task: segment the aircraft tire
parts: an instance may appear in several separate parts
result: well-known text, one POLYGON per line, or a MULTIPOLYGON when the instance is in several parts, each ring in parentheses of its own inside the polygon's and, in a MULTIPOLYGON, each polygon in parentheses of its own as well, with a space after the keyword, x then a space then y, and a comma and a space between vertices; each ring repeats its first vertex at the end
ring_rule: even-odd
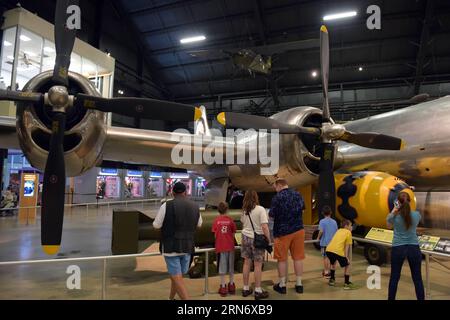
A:
POLYGON ((380 266, 387 262, 387 258, 388 254, 387 249, 381 246, 369 243, 364 245, 364 255, 369 264, 374 265, 380 266))

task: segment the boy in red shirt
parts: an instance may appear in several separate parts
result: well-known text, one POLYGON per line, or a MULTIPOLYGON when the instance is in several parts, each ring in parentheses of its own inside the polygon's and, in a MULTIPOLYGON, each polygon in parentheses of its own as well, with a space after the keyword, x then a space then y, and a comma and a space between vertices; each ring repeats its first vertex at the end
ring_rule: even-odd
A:
POLYGON ((228 293, 233 294, 235 293, 234 275, 234 243, 235 245, 234 235, 236 231, 236 226, 233 220, 226 214, 228 210, 228 205, 222 201, 217 208, 220 214, 214 221, 212 227, 212 231, 215 235, 215 246, 217 257, 217 261, 221 282, 219 293, 222 297, 226 296, 228 293), (229 272, 229 282, 227 287, 225 280, 225 275, 229 272))

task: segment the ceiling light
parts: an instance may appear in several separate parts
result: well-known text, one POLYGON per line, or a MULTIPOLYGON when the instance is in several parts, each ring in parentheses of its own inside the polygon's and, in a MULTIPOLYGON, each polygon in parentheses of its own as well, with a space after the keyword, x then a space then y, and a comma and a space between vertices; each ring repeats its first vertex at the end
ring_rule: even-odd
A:
POLYGON ((352 17, 357 15, 357 12, 355 11, 351 11, 347 12, 337 13, 335 14, 325 15, 323 18, 324 21, 340 19, 345 18, 352 17))
POLYGON ((20 35, 20 40, 25 41, 26 42, 31 40, 32 39, 24 35, 20 35))
POLYGON ((201 36, 196 36, 192 37, 184 38, 180 40, 180 44, 181 42, 182 44, 194 42, 201 41, 205 40, 207 38, 203 35, 199 35, 201 36))
POLYGON ((359 71, 363 71, 363 67, 360 66, 358 69, 359 71))
POLYGON ((5 47, 12 46, 12 43, 8 41, 5 40, 3 43, 5 47))
POLYGON ((118 94, 123 95, 124 93, 124 91, 122 90, 118 90, 118 94))
POLYGON ((311 73, 312 77, 317 77, 317 73, 318 72, 314 71, 311 73))
POLYGON ((46 47, 48 46, 44 47, 44 52, 49 52, 50 53, 55 52, 55 49, 54 49, 50 47, 46 47))

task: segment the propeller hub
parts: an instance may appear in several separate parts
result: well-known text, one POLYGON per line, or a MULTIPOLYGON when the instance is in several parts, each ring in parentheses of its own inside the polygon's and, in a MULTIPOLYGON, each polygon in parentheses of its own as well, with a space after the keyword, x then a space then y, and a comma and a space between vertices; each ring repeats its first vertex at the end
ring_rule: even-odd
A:
POLYGON ((67 88, 63 86, 59 86, 57 85, 50 88, 47 94, 45 94, 45 103, 53 107, 53 111, 56 112, 66 112, 67 107, 68 107, 73 104, 73 97, 69 96, 67 88))
POLYGON ((323 134, 322 139, 323 137, 324 142, 330 142, 334 140, 336 140, 343 136, 346 130, 344 126, 340 124, 338 124, 324 123, 322 126, 322 130, 323 134))

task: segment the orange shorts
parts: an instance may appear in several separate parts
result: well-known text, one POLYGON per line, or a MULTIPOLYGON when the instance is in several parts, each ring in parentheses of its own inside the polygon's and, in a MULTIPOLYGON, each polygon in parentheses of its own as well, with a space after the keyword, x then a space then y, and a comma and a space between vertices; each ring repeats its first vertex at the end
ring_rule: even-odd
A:
POLYGON ((288 256, 288 249, 290 252, 293 260, 302 260, 305 258, 304 249, 305 231, 302 229, 291 234, 285 235, 274 239, 274 258, 279 261, 286 261, 288 256))

